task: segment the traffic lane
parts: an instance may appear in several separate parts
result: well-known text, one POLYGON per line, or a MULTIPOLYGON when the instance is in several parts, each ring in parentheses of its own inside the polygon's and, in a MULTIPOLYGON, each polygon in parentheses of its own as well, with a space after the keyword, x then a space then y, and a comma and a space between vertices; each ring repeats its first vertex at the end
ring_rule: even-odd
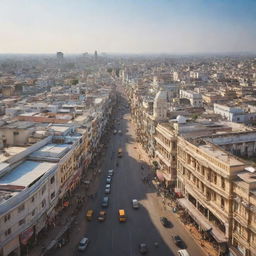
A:
MULTIPOLYGON (((153 231, 154 226, 150 226, 150 219, 147 220, 147 213, 143 213, 141 218, 138 219, 139 223, 143 223, 139 225, 135 222, 133 226, 134 220, 138 218, 137 213, 134 217, 133 211, 130 211, 131 207, 131 202, 127 198, 127 193, 128 195, 131 187, 133 192, 132 186, 126 186, 130 175, 123 165, 129 163, 126 158, 126 161, 120 161, 121 166, 115 171, 112 187, 112 198, 110 198, 110 205, 108 211, 109 212, 106 223, 101 223, 98 225, 93 225, 90 231, 91 225, 89 227, 88 234, 95 242, 93 247, 89 246, 86 255, 105 255, 106 250, 107 251, 112 253, 108 255, 135 255, 138 250, 138 243, 143 240, 145 243, 147 240, 150 245, 159 237, 148 237, 148 234, 144 231, 149 228, 153 231), (128 218, 128 222, 123 224, 119 223, 117 213, 119 206, 117 205, 122 205, 127 210, 128 218), (120 193, 125 189, 126 193, 120 193), (100 239, 98 238, 100 233, 100 239)), ((167 255, 167 253, 163 246, 159 251, 162 255, 167 255)))
MULTIPOLYGON (((147 186, 141 182, 140 171, 140 165, 137 160, 136 160, 130 156, 129 152, 124 152, 124 156, 120 165, 121 171, 118 173, 124 177, 118 179, 118 181, 122 180, 126 183, 118 183, 119 188, 117 190, 123 189, 126 192, 120 195, 123 204, 129 202, 126 206, 128 217, 129 227, 127 228, 133 232, 130 232, 133 243, 133 250, 138 251, 138 247, 139 243, 143 242, 147 243, 151 250, 157 249, 158 253, 161 253, 161 255, 174 255, 168 245, 166 245, 154 223, 152 223, 151 216, 148 214, 156 211, 153 207, 151 209, 143 207, 137 211, 132 208, 131 200, 135 198, 141 201, 147 201, 148 199, 147 194, 149 190, 147 186), (153 244, 157 241, 161 245, 159 248, 155 248, 153 244), (150 231, 150 236, 149 234, 147 231, 150 231)), ((155 213, 154 215, 159 215, 155 213)))

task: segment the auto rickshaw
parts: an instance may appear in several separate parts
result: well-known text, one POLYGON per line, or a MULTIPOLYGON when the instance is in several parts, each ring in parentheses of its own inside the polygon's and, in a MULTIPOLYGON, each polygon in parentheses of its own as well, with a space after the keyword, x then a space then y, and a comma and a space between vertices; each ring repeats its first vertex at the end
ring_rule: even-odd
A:
POLYGON ((89 221, 91 221, 93 216, 94 211, 90 209, 90 210, 87 211, 86 215, 86 219, 89 221))

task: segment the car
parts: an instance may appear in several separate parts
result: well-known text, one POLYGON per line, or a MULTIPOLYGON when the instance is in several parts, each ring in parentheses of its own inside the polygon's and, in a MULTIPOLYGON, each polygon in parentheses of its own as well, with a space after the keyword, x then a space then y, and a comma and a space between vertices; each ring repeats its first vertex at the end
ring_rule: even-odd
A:
POLYGON ((97 220, 101 222, 105 221, 106 217, 106 211, 100 211, 98 216, 97 220))
POLYGON ((183 250, 178 250, 178 255, 181 256, 190 256, 187 250, 185 249, 181 249, 183 250))
POLYGON ((139 251, 141 254, 145 254, 149 251, 148 250, 146 243, 140 243, 139 246, 139 251))
POLYGON ((83 237, 80 241, 78 246, 78 250, 80 251, 84 251, 87 247, 89 242, 89 239, 87 237, 83 237))
POLYGON ((111 176, 111 178, 114 174, 114 170, 112 169, 113 170, 108 170, 108 176, 111 176))
POLYGON ((103 199, 101 205, 101 206, 105 208, 106 207, 108 207, 109 203, 109 198, 110 197, 107 196, 103 197, 103 199))
POLYGON ((109 184, 111 183, 112 179, 112 177, 111 176, 107 176, 106 183, 109 184))
POLYGON ((172 235, 172 239, 177 246, 180 247, 181 247, 183 242, 181 238, 177 235, 173 236, 172 235))
POLYGON ((117 130, 114 130, 113 133, 115 136, 117 134, 117 130))
POLYGON ((105 194, 110 194, 111 190, 111 187, 109 186, 106 186, 109 185, 111 184, 107 184, 107 185, 106 184, 105 191, 104 190, 105 194))
POLYGON ((160 217, 160 221, 164 227, 170 227, 171 222, 165 217, 160 217))
POLYGON ((132 206, 134 209, 138 209, 139 207, 139 203, 137 199, 133 199, 132 202, 132 206))
POLYGON ((118 132, 119 135, 122 135, 122 131, 120 129, 118 132))

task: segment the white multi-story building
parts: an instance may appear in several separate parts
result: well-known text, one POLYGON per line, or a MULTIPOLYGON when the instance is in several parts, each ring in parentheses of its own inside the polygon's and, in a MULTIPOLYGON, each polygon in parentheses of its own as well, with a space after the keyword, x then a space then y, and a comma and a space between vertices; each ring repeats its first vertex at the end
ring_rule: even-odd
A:
POLYGON ((191 106, 196 107, 203 107, 203 104, 202 95, 198 93, 194 92, 190 90, 180 90, 180 98, 185 98, 189 100, 191 105, 191 106))

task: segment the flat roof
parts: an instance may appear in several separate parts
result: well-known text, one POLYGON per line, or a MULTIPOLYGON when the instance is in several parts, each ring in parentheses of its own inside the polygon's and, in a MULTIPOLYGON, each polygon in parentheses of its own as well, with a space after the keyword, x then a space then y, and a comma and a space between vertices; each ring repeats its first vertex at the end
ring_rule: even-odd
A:
POLYGON ((61 133, 68 131, 70 128, 70 126, 61 126, 53 125, 49 127, 49 129, 54 130, 56 132, 63 132, 61 133))
POLYGON ((69 144, 47 144, 38 150, 32 153, 30 156, 34 158, 39 158, 39 159, 44 157, 48 157, 61 158, 69 149, 71 145, 69 144))
POLYGON ((34 123, 27 121, 16 121, 14 122, 8 123, 3 125, 2 128, 13 129, 26 129, 34 126, 34 123))
POLYGON ((57 164, 48 162, 29 161, 25 161, 19 165, 11 171, 5 175, 0 178, 0 185, 10 185, 27 187, 28 186, 37 179, 45 173, 57 167, 57 164))
POLYGON ((206 144, 208 145, 200 145, 199 148, 207 153, 207 154, 212 156, 220 160, 221 161, 226 163, 230 165, 231 166, 239 166, 244 165, 244 162, 240 161, 236 158, 232 156, 223 150, 220 149, 210 144, 206 144))
POLYGON ((27 149, 29 147, 18 147, 12 146, 14 147, 5 147, 4 149, 5 153, 1 153, 0 156, 0 162, 2 162, 19 153, 27 149))

